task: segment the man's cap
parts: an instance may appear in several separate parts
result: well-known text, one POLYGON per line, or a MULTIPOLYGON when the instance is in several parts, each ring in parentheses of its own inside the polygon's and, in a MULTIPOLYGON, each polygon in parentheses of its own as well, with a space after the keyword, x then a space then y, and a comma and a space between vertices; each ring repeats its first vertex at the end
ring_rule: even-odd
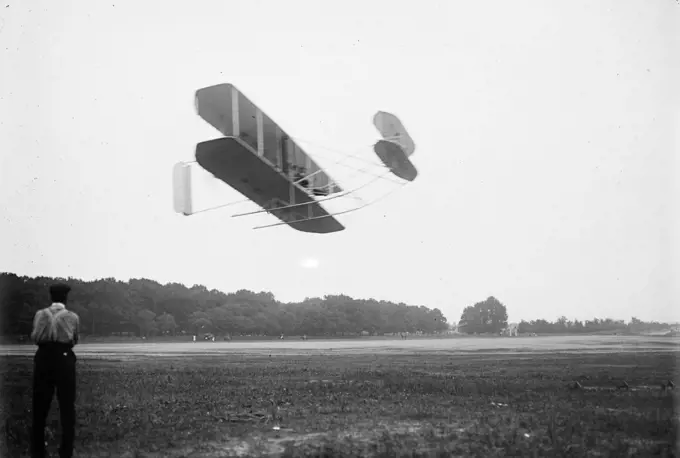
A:
POLYGON ((72 288, 68 285, 63 283, 58 283, 50 286, 50 293, 53 294, 58 294, 65 295, 69 293, 71 289, 72 288))

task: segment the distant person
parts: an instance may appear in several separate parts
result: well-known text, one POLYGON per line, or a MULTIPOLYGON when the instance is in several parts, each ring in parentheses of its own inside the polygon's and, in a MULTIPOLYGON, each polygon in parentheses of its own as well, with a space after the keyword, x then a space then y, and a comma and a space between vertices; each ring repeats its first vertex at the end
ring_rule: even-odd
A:
POLYGON ((50 286, 51 306, 40 310, 35 315, 31 337, 38 346, 34 359, 32 453, 33 458, 45 458, 45 424, 55 390, 57 395, 61 420, 62 438, 59 454, 61 458, 71 458, 73 454, 75 427, 76 367, 76 357, 72 349, 79 341, 79 318, 77 314, 66 309, 67 298, 71 289, 68 285, 59 283, 50 286))

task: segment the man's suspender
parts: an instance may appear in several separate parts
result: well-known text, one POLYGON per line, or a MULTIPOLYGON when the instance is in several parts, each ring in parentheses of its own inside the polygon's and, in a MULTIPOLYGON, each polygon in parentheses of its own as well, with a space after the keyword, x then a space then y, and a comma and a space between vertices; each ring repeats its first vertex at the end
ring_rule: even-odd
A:
POLYGON ((51 312, 48 308, 47 310, 50 319, 49 326, 49 330, 48 337, 51 339, 56 340, 57 336, 57 318, 64 314, 68 312, 66 309, 62 309, 59 311, 53 314, 51 312))

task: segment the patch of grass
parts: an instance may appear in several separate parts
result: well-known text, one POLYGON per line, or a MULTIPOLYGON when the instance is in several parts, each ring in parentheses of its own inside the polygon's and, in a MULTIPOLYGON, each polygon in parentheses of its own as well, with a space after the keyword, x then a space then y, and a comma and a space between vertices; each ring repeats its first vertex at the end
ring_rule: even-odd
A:
MULTIPOLYGON (((79 457, 112 456, 139 457, 283 456, 441 457, 458 456, 674 456, 678 420, 673 407, 673 394, 659 390, 660 382, 672 378, 676 359, 675 353, 645 353, 643 359, 631 353, 590 354, 522 355, 447 355, 435 352, 418 354, 255 356, 232 355, 149 358, 121 361, 81 358, 78 362, 77 437, 76 452, 79 457), (577 379, 586 390, 568 390, 567 383, 577 379), (631 386, 628 391, 615 389, 623 379, 631 386)), ((32 364, 30 357, 4 357, 2 363, 2 438, 0 456, 28 457, 29 441, 32 364)), ((50 447, 56 450, 60 434, 56 398, 47 422, 50 447)))

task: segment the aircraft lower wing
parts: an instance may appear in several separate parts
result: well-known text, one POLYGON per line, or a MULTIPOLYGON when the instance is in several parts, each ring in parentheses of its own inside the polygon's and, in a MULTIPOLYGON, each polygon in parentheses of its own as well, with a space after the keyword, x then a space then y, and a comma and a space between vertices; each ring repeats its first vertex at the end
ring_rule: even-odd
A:
POLYGON ((296 204, 306 204, 290 208, 269 211, 276 217, 298 231, 316 233, 328 233, 341 231, 345 228, 298 185, 294 184, 284 175, 262 159, 244 142, 239 138, 230 136, 200 143, 196 146, 196 159, 200 166, 263 208, 267 209, 296 204))

